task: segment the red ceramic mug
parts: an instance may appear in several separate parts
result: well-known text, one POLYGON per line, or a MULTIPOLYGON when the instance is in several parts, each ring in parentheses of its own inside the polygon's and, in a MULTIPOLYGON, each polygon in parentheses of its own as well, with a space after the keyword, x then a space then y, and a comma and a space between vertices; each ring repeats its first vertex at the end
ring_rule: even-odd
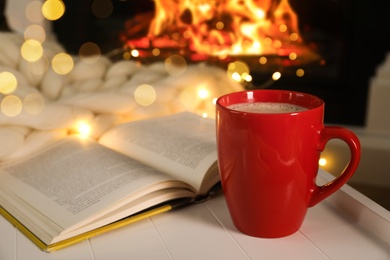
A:
POLYGON ((323 126, 324 102, 318 97, 304 93, 281 90, 250 90, 232 93, 219 97, 216 104, 216 116, 218 159, 222 186, 232 220, 235 225, 241 232, 255 237, 272 238, 287 236, 298 231, 302 224, 308 208, 315 205, 336 191, 349 180, 357 168, 360 158, 360 143, 355 134, 345 128, 333 126, 323 126), (334 138, 341 139, 347 143, 351 152, 351 159, 344 171, 333 181, 320 187, 315 183, 318 170, 318 163, 320 155, 328 141, 334 138), (275 111, 271 113, 267 111, 253 112, 259 102, 265 102, 268 107, 271 102, 271 108, 292 104, 292 111, 275 111), (297 107, 304 107, 304 111, 296 111, 297 107), (248 110, 251 112, 240 111, 235 109, 248 110), (242 103, 250 105, 236 105, 242 103))

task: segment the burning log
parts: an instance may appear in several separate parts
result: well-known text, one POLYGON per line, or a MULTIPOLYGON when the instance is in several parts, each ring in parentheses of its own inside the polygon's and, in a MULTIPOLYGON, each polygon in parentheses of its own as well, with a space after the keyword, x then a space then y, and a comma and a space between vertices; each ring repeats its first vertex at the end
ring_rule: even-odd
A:
MULTIPOLYGON (((125 38, 125 45, 131 49, 136 49, 141 52, 140 59, 164 59, 170 55, 180 53, 191 61, 228 62, 233 58, 242 58, 256 60, 262 56, 266 56, 271 63, 279 62, 280 58, 289 60, 287 64, 294 64, 299 65, 319 60, 320 58, 317 54, 305 45, 301 37, 298 26, 298 18, 287 0, 221 0, 209 1, 185 0, 171 1, 155 0, 154 18, 148 13, 142 19, 135 17, 135 21, 143 21, 133 28, 128 28, 125 38), (152 54, 152 49, 159 49, 158 57, 152 54), (141 37, 138 36, 141 31, 146 33, 141 37), (294 58, 291 60, 291 52, 294 58)), ((131 25, 137 22, 130 22, 131 25)))

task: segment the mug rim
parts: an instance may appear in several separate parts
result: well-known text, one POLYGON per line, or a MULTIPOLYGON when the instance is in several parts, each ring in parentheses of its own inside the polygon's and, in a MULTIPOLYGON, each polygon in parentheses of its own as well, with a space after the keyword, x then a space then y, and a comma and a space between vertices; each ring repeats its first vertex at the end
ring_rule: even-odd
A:
MULTIPOLYGON (((321 109, 321 107, 324 107, 325 102, 317 96, 308 93, 297 91, 292 90, 270 89, 256 89, 252 90, 245 90, 236 92, 232 92, 221 96, 217 99, 216 104, 219 107, 232 113, 267 116, 268 115, 272 116, 285 115, 291 115, 296 114, 309 113, 314 110, 321 109), (232 102, 228 104, 222 104, 222 102, 230 97, 234 96, 235 97, 240 96, 244 99, 255 99, 254 92, 258 92, 267 93, 267 95, 280 95, 289 96, 294 95, 294 99, 286 100, 264 101, 265 102, 273 102, 288 103, 298 105, 307 108, 306 110, 300 111, 287 112, 277 113, 262 113, 256 112, 240 111, 229 108, 227 106, 235 104, 244 103, 252 103, 250 102, 232 102), (296 98, 311 99, 312 101, 308 103, 303 104, 298 102, 296 98), (244 94, 247 97, 243 97, 244 94)), ((257 100, 253 102, 258 102, 257 100)))

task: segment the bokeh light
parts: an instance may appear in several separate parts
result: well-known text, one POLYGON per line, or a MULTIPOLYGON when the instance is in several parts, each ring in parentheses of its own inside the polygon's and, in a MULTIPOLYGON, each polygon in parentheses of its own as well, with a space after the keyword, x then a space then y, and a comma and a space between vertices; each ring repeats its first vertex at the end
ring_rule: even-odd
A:
POLYGON ((281 77, 281 73, 277 71, 273 73, 272 78, 275 82, 276 81, 280 79, 281 77))
POLYGON ((277 39, 278 40, 274 40, 273 42, 273 46, 276 50, 277 49, 281 48, 283 44, 282 43, 281 41, 277 39))
POLYGON ((44 98, 38 93, 31 93, 24 98, 23 103, 23 108, 28 114, 32 115, 36 115, 43 111, 45 104, 44 98))
POLYGON ((324 166, 328 163, 327 162, 326 158, 320 158, 319 161, 319 166, 324 166))
POLYGON ((181 34, 178 32, 174 32, 169 36, 171 36, 173 40, 178 41, 181 39, 181 34))
POLYGON ((256 17, 260 19, 264 19, 266 15, 266 14, 263 9, 259 8, 254 8, 256 9, 252 10, 256 15, 256 17))
POLYGON ((198 88, 197 92, 197 96, 201 99, 206 99, 209 95, 209 90, 208 92, 207 88, 200 87, 202 88, 198 88))
POLYGON ((65 53, 60 53, 56 55, 55 55, 52 60, 52 67, 54 71, 58 74, 63 75, 67 74, 73 69, 74 65, 73 59, 72 58, 69 54, 65 53))
POLYGON ((46 0, 42 6, 42 13, 45 18, 52 21, 57 20, 62 17, 65 12, 65 4, 60 0, 46 0))
POLYGON ((299 35, 297 33, 294 33, 290 34, 290 40, 295 41, 297 41, 299 39, 299 35))
POLYGON ((133 50, 129 53, 131 53, 131 56, 135 57, 139 57, 140 54, 138 50, 133 50))
POLYGON ((86 42, 80 47, 79 51, 79 55, 82 60, 86 63, 90 63, 89 64, 96 62, 100 57, 101 53, 99 46, 95 43, 91 42, 86 42))
POLYGON ((7 116, 12 117, 17 116, 22 110, 22 102, 20 98, 14 95, 8 95, 2 99, 0 106, 2 113, 7 116))
POLYGON ((28 62, 27 65, 28 69, 32 74, 40 76, 45 75, 43 74, 47 72, 49 66, 49 62, 45 56, 41 56, 43 57, 37 61, 33 62, 28 62))
POLYGON ((44 19, 44 17, 42 13, 42 5, 43 5, 41 1, 31 1, 31 2, 27 4, 25 12, 25 14, 28 20, 34 23, 39 23, 43 21, 44 19))
POLYGON ((259 63, 264 65, 265 64, 267 63, 267 58, 263 56, 264 57, 260 57, 259 59, 259 63))
POLYGON ((194 109, 198 107, 198 106, 201 101, 199 98, 195 98, 198 96, 198 90, 197 88, 193 86, 189 86, 189 87, 184 88, 181 93, 180 98, 181 103, 186 107, 190 109, 194 109))
POLYGON ((247 82, 251 82, 252 80, 252 76, 251 75, 247 73, 243 73, 241 76, 242 80, 247 82))
POLYGON ((296 60, 297 58, 297 54, 295 52, 291 52, 289 55, 289 59, 292 60, 296 60))
POLYGON ((123 59, 126 60, 130 60, 131 58, 131 53, 127 51, 125 51, 122 56, 123 59))
POLYGON ((240 74, 236 72, 233 72, 231 76, 231 77, 234 81, 241 82, 242 82, 242 78, 240 74))
POLYGON ((263 44, 267 46, 271 46, 272 42, 273 42, 271 38, 269 37, 265 37, 267 38, 264 38, 263 44))
POLYGON ((46 37, 46 33, 42 26, 41 26, 34 24, 27 27, 24 33, 24 37, 26 41, 27 40, 31 39, 36 40, 41 43, 42 43, 45 41, 46 37))
POLYGON ((178 55, 173 55, 165 59, 165 66, 166 70, 170 75, 175 76, 179 76, 183 74, 187 69, 187 63, 185 59, 182 56, 178 55))
POLYGON ((224 27, 224 23, 220 21, 216 23, 216 28, 220 30, 222 30, 224 27))
POLYGON ((299 69, 296 71, 296 75, 299 77, 300 77, 304 76, 305 72, 303 69, 299 69))
POLYGON ((6 71, 4 71, 0 73, 0 93, 3 94, 9 94, 15 91, 17 87, 17 80, 13 73, 6 71))
POLYGON ((88 123, 84 121, 81 121, 77 124, 76 129, 77 133, 82 137, 88 137, 90 134, 92 129, 91 128, 90 124, 88 124, 88 123))
POLYGON ((94 0, 91 6, 92 13, 97 17, 102 19, 105 18, 109 17, 112 13, 114 8, 111 0, 94 0))
POLYGON ((137 103, 143 106, 148 106, 154 103, 156 99, 156 93, 155 89, 151 86, 147 84, 144 84, 137 87, 134 93, 134 97, 137 103))
POLYGON ((241 83, 242 82, 246 81, 246 80, 249 74, 250 76, 250 71, 249 67, 245 62, 239 61, 234 61, 236 62, 229 63, 227 70, 227 74, 229 78, 233 79, 233 80, 241 83))
POLYGON ((192 37, 192 33, 188 30, 185 30, 182 34, 183 38, 186 39, 190 39, 192 37))
POLYGON ((287 27, 285 24, 281 24, 280 26, 279 24, 279 31, 282 32, 286 32, 288 28, 287 27))
POLYGON ((152 54, 155 56, 159 56, 160 54, 160 49, 156 48, 155 47, 152 51, 152 54))
POLYGON ((36 40, 32 39, 29 39, 24 42, 21 47, 21 54, 24 59, 30 62, 33 62, 38 60, 42 57, 43 53, 43 48, 40 42, 36 40))

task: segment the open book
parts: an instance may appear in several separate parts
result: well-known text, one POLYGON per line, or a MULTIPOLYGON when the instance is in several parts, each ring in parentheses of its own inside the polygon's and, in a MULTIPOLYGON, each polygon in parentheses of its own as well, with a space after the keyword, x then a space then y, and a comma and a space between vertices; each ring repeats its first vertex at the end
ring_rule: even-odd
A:
POLYGON ((71 136, 51 144, 35 154, 18 161, 2 164, 0 168, 0 213, 15 225, 45 251, 53 251, 93 236, 146 217, 172 209, 177 203, 188 202, 207 195, 212 187, 219 183, 219 176, 217 168, 217 161, 214 120, 203 118, 197 115, 185 112, 168 116, 126 123, 110 129, 97 141, 75 136, 71 136))

